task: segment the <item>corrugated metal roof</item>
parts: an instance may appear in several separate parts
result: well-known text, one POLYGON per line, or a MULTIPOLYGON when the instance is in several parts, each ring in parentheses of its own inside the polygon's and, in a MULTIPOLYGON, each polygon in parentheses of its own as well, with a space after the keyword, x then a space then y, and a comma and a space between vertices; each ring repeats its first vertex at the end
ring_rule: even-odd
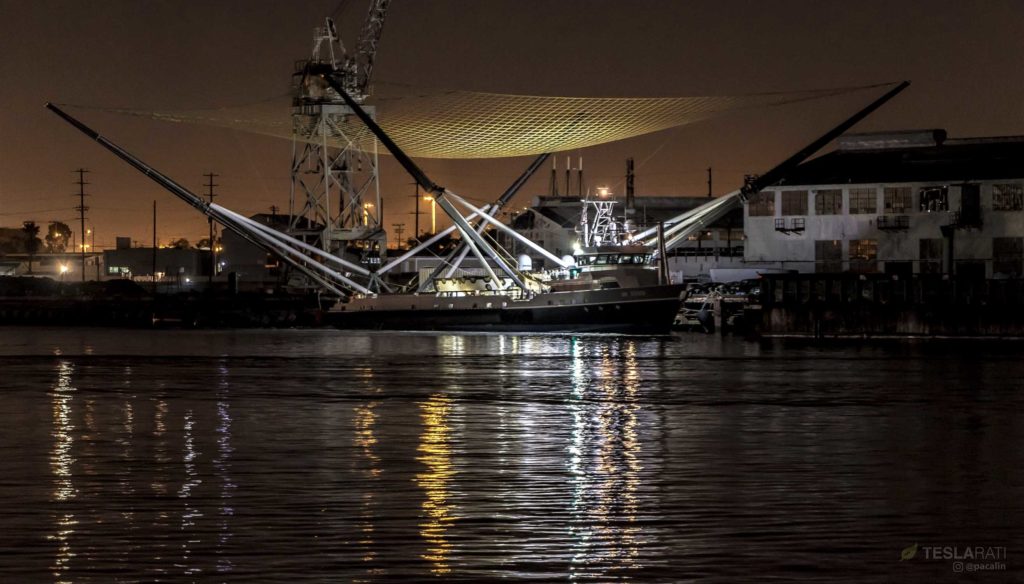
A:
POLYGON ((1010 137, 995 139, 973 138, 947 141, 940 146, 887 148, 864 150, 837 150, 802 164, 777 185, 807 186, 814 185, 921 182, 957 182, 1023 178, 1024 174, 1024 138, 1010 137))

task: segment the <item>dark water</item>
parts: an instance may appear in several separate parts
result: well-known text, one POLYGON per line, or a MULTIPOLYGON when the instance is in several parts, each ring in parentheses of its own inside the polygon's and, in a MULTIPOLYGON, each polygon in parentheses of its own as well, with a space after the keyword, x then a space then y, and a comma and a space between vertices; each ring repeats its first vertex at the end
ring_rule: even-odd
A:
POLYGON ((1021 578, 1024 556, 1024 345, 934 343, 866 345, 759 344, 699 335, 668 338, 353 334, 330 331, 179 332, 0 328, 0 582, 334 582, 390 580, 794 581, 1005 581, 1021 578), (1005 570, 956 575, 951 560, 899 559, 901 550, 914 545, 1005 547, 1005 570))

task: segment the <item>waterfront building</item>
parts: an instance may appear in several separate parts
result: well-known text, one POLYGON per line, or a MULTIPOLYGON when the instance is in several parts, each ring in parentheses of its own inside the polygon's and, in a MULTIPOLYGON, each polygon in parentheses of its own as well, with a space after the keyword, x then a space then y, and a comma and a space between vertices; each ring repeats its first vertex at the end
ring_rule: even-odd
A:
POLYGON ((1002 137, 947 139, 945 130, 929 130, 847 135, 839 139, 838 149, 801 165, 784 180, 752 197, 744 207, 744 259, 747 265, 780 268, 806 273, 877 272, 896 275, 941 274, 972 278, 1018 278, 1024 270, 1024 137, 1002 137))

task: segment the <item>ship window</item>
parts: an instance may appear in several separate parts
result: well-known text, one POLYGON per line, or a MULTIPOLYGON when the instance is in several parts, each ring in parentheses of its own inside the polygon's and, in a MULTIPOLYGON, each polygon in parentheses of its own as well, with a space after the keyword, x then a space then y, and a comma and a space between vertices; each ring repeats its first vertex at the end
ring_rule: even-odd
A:
POLYGON ((993 184, 992 191, 993 210, 1000 211, 1017 211, 1024 210, 1024 190, 1020 184, 993 184))
POLYGON ((842 191, 838 189, 823 189, 815 192, 815 215, 837 215, 842 213, 842 191))
POLYGON ((877 190, 874 188, 851 188, 849 191, 849 204, 850 214, 875 214, 877 209, 877 190))

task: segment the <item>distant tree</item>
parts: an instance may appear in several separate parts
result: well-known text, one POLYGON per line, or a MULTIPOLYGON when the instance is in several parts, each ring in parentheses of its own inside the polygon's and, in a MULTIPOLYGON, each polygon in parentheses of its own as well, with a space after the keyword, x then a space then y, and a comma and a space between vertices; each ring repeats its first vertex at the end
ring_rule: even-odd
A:
POLYGON ((25 239, 24 244, 24 248, 29 257, 28 268, 28 273, 33 274, 32 265, 35 255, 43 245, 41 241, 38 237, 40 230, 39 226, 33 221, 27 221, 23 223, 22 231, 25 239))
POLYGON ((170 242, 169 246, 173 248, 180 249, 188 249, 191 247, 190 243, 187 239, 183 238, 179 238, 170 242))
MULTIPOLYGON (((205 237, 196 242, 196 248, 201 249, 211 249, 209 237, 205 237)), ((214 237, 214 245, 221 245, 221 237, 214 237)))
POLYGON ((46 251, 49 253, 62 253, 66 251, 72 236, 72 231, 68 225, 59 221, 54 221, 49 224, 47 234, 45 237, 46 251))

